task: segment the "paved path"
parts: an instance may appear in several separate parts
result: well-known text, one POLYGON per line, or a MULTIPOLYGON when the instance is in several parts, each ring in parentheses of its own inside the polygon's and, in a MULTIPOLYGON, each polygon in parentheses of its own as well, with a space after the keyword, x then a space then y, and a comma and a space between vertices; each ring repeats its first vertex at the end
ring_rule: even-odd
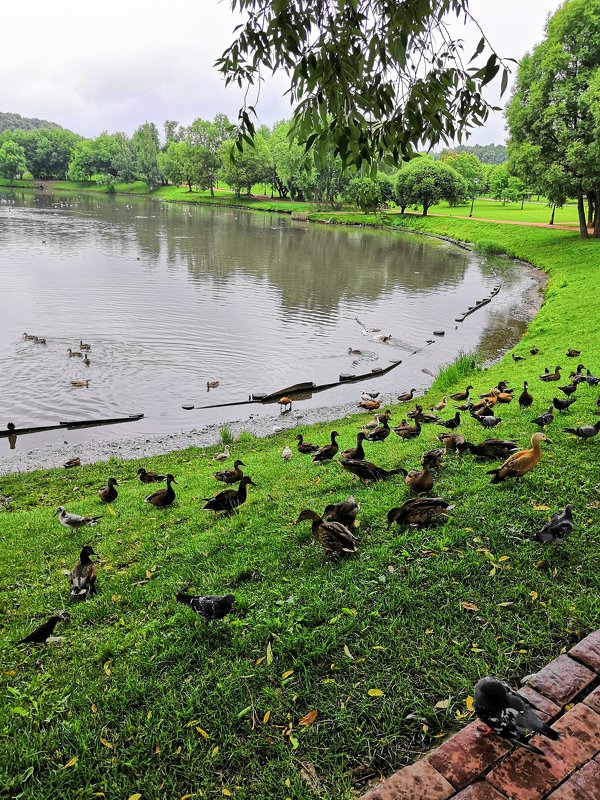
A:
POLYGON ((555 742, 538 735, 531 742, 544 751, 544 756, 537 755, 493 735, 482 735, 477 728, 482 723, 472 722, 423 759, 399 771, 363 796, 364 800, 600 800, 600 630, 585 638, 565 655, 561 655, 532 677, 519 692, 537 708, 544 720, 550 720, 553 728, 564 734, 555 742))

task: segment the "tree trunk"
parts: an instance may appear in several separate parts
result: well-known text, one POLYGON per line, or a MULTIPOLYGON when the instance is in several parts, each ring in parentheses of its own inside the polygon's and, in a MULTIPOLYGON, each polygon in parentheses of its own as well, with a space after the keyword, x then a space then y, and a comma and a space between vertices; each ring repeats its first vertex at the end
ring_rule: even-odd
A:
POLYGON ((210 194, 211 198, 214 198, 214 188, 212 180, 209 182, 209 186, 210 194))
POLYGON ((187 183, 188 187, 188 191, 190 194, 193 190, 192 189, 192 180, 190 179, 188 179, 187 183))
POLYGON ((403 216, 405 213, 406 206, 401 206, 400 211, 400 212, 403 216))
POLYGON ((554 204, 552 207, 551 217, 549 223, 551 225, 555 224, 554 223, 555 211, 556 206, 554 204))
POLYGON ((593 238, 600 238, 600 201, 599 192, 596 190, 594 190, 594 219, 593 238))
POLYGON ((589 238, 587 229, 585 212, 584 203, 583 192, 580 184, 577 189, 577 205, 578 211, 579 225, 580 237, 585 239, 589 238))
POLYGON ((524 206, 525 199, 525 195, 522 196, 521 210, 523 210, 524 206))
POLYGON ((594 220, 594 203, 593 192, 587 192, 587 227, 592 227, 594 220))
POLYGON ((429 208, 429 204, 425 203, 423 203, 423 209, 422 216, 427 216, 428 208, 429 208))

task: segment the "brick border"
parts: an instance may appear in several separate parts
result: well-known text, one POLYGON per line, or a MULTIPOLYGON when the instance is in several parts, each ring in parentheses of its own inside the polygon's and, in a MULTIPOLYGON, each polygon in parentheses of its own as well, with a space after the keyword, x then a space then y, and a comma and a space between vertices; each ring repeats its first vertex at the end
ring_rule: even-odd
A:
POLYGON ((533 676, 519 692, 539 710, 541 716, 555 724, 554 728, 564 734, 556 742, 538 736, 532 742, 544 751, 544 756, 537 755, 493 735, 481 736, 477 722, 470 723, 422 760, 400 770, 362 796, 361 800, 502 800, 600 800, 600 684, 600 629, 579 642, 565 655, 561 655, 533 676))

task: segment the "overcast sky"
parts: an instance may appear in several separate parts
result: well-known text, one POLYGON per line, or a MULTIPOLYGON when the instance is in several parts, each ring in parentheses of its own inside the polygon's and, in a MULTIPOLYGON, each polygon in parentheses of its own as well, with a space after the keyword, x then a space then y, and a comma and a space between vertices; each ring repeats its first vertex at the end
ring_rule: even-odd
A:
MULTIPOLYGON (((103 130, 131 132, 146 119, 161 126, 165 119, 174 119, 186 125, 198 116, 209 120, 222 111, 235 121, 242 96, 238 88, 226 89, 213 64, 233 38, 232 32, 239 19, 231 12, 228 0, 173 0, 159 4, 144 0, 53 0, 47 3, 5 2, 2 9, 2 44, 0 60, 0 110, 44 118, 87 136, 95 136, 103 130)), ((542 39, 546 17, 560 6, 562 0, 471 0, 471 10, 499 54, 518 59, 542 39)), ((290 115, 283 78, 269 78, 262 90, 258 110, 261 123, 271 124, 290 115)), ((475 131, 469 143, 499 143, 505 139, 503 115, 497 113, 484 129, 475 131)), ((500 104, 497 88, 488 98, 496 104, 500 104)), ((476 45, 475 35, 466 40, 476 45)))

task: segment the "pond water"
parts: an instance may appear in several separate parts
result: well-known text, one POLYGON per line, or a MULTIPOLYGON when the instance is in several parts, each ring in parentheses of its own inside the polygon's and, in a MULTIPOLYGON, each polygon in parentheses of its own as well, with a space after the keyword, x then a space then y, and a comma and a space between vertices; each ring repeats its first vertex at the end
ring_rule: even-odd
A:
MULTIPOLYGON (((228 209, 158 203, 145 198, 0 191, 0 280, 3 310, 0 316, 0 427, 11 420, 19 427, 144 412, 143 421, 68 433, 71 441, 180 431, 253 413, 277 414, 277 407, 254 406, 185 411, 181 404, 209 405, 245 400, 254 392, 271 392, 300 381, 331 382, 342 372, 363 373, 402 358, 403 363, 385 376, 327 391, 295 405, 299 408, 358 402, 361 389, 379 390, 391 397, 399 391, 426 385, 431 379, 422 370, 435 371, 462 351, 478 350, 491 359, 521 336, 526 320, 521 301, 534 282, 525 267, 503 259, 487 259, 447 243, 415 235, 294 222, 287 216, 228 209), (490 304, 458 324, 454 320, 500 282, 503 288, 490 304), (68 355, 67 348, 77 349, 81 339, 91 344, 89 367, 68 355), (355 318, 393 337, 384 344, 364 335, 355 318), (23 331, 46 338, 46 346, 22 339, 23 331), (89 388, 72 387, 71 380, 90 380, 89 388), (207 382, 219 380, 219 387, 207 392, 207 382), (446 331, 442 338, 431 335, 437 329, 446 331)), ((22 437, 18 445, 29 448, 66 438, 63 432, 22 437)), ((9 457, 7 439, 0 439, 0 457, 9 457)))

